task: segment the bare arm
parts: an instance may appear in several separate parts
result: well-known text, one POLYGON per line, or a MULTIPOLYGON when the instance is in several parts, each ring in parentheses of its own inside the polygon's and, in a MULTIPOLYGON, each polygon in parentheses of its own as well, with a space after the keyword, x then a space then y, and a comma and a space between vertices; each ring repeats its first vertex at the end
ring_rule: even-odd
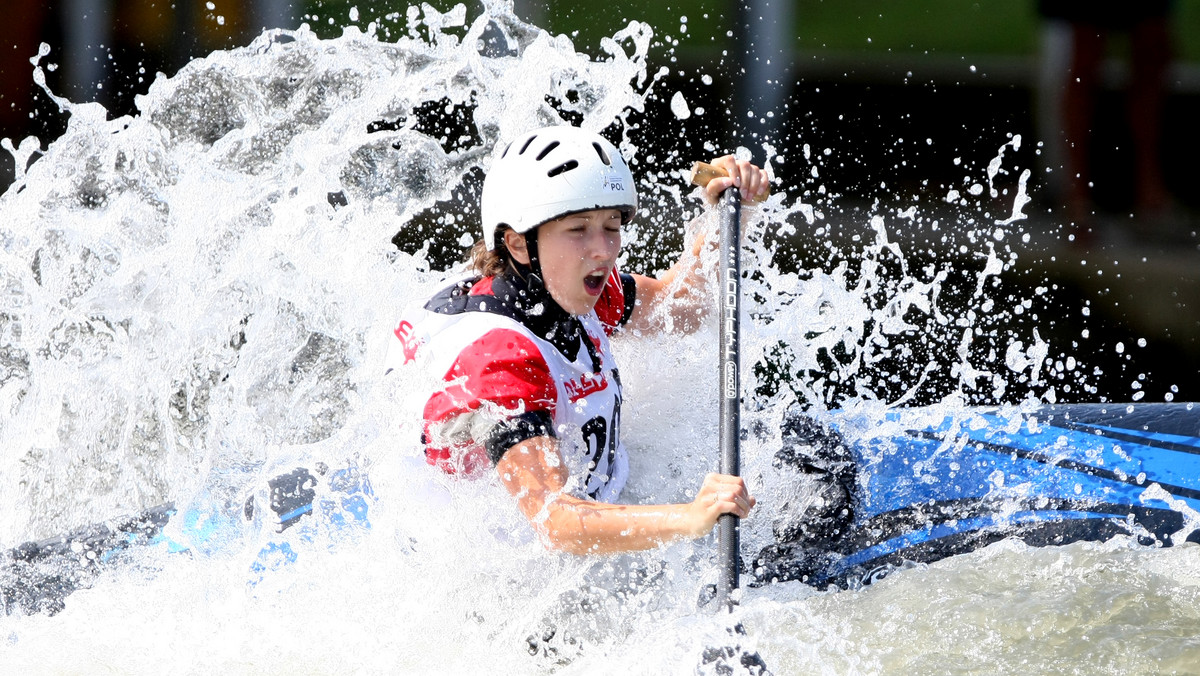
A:
POLYGON ((566 492, 567 470, 559 453, 557 440, 549 437, 536 437, 515 445, 508 450, 496 465, 502 482, 518 502, 519 507, 550 548, 577 554, 609 553, 650 549, 669 542, 701 537, 710 532, 721 514, 730 513, 745 518, 755 503, 741 478, 715 474, 708 475, 692 503, 659 505, 622 505, 596 502, 576 497, 566 492))
MULTIPOLYGON (((705 273, 699 256, 709 233, 701 232, 695 236, 676 263, 658 278, 634 274, 637 287, 635 306, 629 322, 630 327, 639 331, 654 331, 663 329, 665 321, 664 308, 669 314, 673 328, 689 333, 697 330, 709 304, 703 296, 705 273)), ((713 164, 725 170, 730 176, 714 178, 704 188, 703 195, 706 202, 711 205, 715 204, 724 190, 732 186, 738 187, 745 203, 765 196, 769 187, 767 173, 748 162, 737 160, 730 155, 713 160, 713 164)))

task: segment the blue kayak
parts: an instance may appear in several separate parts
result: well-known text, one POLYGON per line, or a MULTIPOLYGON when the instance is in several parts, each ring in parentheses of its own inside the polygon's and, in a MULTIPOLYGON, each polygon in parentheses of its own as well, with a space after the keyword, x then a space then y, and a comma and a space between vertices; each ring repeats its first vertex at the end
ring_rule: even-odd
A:
MULTIPOLYGON (((863 586, 911 563, 928 563, 1014 537, 1037 547, 1131 535, 1147 546, 1167 546, 1184 541, 1200 541, 1200 404, 1092 404, 1047 406, 1032 412, 968 409, 949 416, 929 409, 898 409, 867 423, 847 413, 834 413, 817 420, 797 413, 785 420, 775 466, 800 474, 825 498, 788 514, 789 505, 772 505, 775 541, 752 556, 741 553, 753 585, 798 580, 820 588, 863 586)), ((179 551, 215 548, 245 530, 247 520, 266 520, 269 528, 290 534, 267 543, 251 571, 251 582, 298 557, 291 543, 314 535, 369 527, 368 509, 375 498, 366 474, 354 468, 331 470, 319 464, 272 478, 264 495, 235 509, 178 511, 169 504, 126 518, 92 525, 60 537, 25 543, 0 554, 0 600, 5 612, 57 612, 70 592, 88 586, 102 567, 113 563, 130 547, 156 545, 179 551)))
POLYGON ((1168 546, 1183 541, 1200 542, 1200 406, 1188 403, 1154 404, 1094 404, 1047 406, 1030 413, 970 409, 952 416, 932 416, 925 410, 894 410, 877 422, 864 425, 845 416, 815 432, 827 448, 841 447, 844 461, 853 467, 840 527, 805 538, 805 533, 763 549, 753 563, 756 584, 799 579, 818 587, 865 585, 910 562, 926 563, 973 550, 1012 536, 1034 546, 1060 545, 1082 540, 1101 541, 1120 535, 1131 536, 1148 546, 1168 546))
POLYGON ((281 535, 268 540, 251 566, 249 580, 253 585, 269 572, 294 563, 299 554, 293 544, 319 540, 330 545, 369 527, 368 512, 375 495, 366 473, 354 467, 331 470, 319 462, 311 468, 298 468, 270 479, 263 494, 250 497, 242 506, 205 506, 180 510, 168 503, 128 517, 92 524, 61 536, 25 543, 0 554, 0 607, 6 613, 56 613, 64 607, 64 599, 75 590, 89 587, 104 567, 119 564, 122 553, 134 547, 157 546, 171 552, 210 554, 237 545, 251 522, 262 521, 265 529, 281 535))

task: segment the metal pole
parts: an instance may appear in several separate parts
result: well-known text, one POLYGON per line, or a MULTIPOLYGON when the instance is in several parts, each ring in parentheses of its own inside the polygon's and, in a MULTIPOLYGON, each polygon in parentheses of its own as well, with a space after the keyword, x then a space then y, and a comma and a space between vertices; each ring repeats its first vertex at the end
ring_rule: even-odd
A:
POLYGON ((108 0, 66 0, 61 7, 64 45, 65 94, 68 99, 78 102, 100 100, 97 86, 105 81, 109 50, 112 46, 112 8, 108 0))
POLYGON ((250 38, 257 36, 261 31, 279 28, 286 29, 296 29, 299 23, 296 17, 296 3, 291 0, 255 0, 252 8, 251 21, 249 27, 250 38))
POLYGON ((747 139, 762 141, 781 138, 778 131, 782 126, 786 112, 784 106, 790 85, 791 41, 795 38, 791 34, 794 0, 736 0, 737 33, 740 37, 737 43, 744 46, 740 56, 740 73, 735 74, 738 89, 737 100, 739 106, 734 115, 740 133, 747 139))

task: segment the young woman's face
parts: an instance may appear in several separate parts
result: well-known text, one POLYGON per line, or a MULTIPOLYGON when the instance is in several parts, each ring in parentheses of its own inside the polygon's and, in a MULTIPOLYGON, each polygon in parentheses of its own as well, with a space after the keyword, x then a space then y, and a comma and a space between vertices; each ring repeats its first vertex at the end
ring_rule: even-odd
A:
MULTIPOLYGON (((596 303, 616 262, 621 246, 621 212, 616 209, 599 209, 570 215, 539 226, 537 240, 543 278, 550 295, 563 309, 572 314, 581 315, 590 312, 596 303)), ((514 247, 510 245, 510 250, 519 261, 528 264, 528 255, 523 246, 514 247)))

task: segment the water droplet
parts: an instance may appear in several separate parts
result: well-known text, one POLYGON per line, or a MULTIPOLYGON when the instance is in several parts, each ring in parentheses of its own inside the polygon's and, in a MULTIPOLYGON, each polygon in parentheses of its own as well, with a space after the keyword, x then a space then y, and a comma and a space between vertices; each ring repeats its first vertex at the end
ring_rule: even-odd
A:
POLYGON ((691 117, 691 112, 682 92, 676 91, 673 95, 670 102, 670 109, 677 119, 687 119, 691 117))

